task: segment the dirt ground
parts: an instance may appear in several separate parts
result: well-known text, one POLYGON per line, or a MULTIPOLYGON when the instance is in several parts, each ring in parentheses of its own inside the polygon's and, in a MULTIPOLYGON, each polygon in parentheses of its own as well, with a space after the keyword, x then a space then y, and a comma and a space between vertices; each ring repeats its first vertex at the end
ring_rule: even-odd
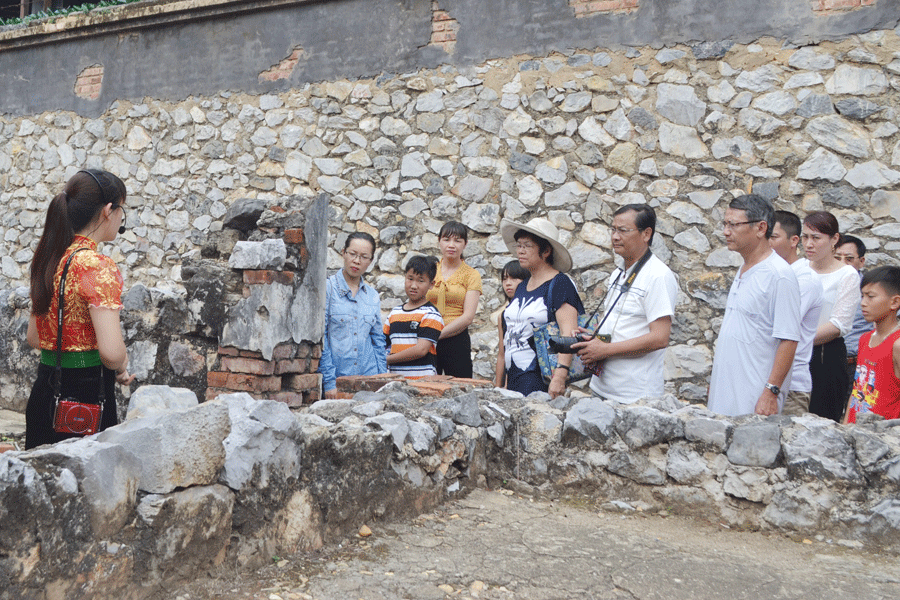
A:
POLYGON ((156 600, 233 600, 249 598, 263 600, 367 600, 477 598, 494 600, 619 599, 754 599, 867 600, 900 598, 900 562, 896 557, 841 540, 790 538, 784 535, 731 530, 719 524, 661 515, 599 511, 567 501, 538 501, 505 491, 478 491, 405 523, 368 523, 373 535, 349 539, 314 552, 274 558, 271 565, 252 573, 214 572, 178 589, 165 590, 156 600))

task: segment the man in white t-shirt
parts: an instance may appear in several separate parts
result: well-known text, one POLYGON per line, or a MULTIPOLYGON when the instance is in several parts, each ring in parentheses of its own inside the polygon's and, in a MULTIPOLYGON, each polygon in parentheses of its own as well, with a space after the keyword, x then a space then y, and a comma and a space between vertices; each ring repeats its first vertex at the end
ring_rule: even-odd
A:
POLYGON ((645 397, 654 397, 663 395, 663 371, 665 350, 668 345, 678 288, 676 278, 672 271, 648 250, 655 232, 656 216, 652 207, 641 204, 625 205, 616 211, 610 228, 613 249, 623 260, 623 268, 618 268, 611 274, 602 312, 609 315, 598 334, 610 336, 610 342, 603 341, 600 337, 573 346, 584 363, 601 363, 602 371, 591 379, 590 388, 596 394, 606 399, 626 403, 630 403, 645 397), (623 287, 636 268, 640 268, 631 285, 621 294, 623 287))
POLYGON ((723 320, 716 345, 709 391, 708 407, 710 411, 729 416, 752 414, 771 415, 779 412, 783 404, 786 389, 790 389, 790 373, 800 334, 800 295, 798 281, 789 264, 771 249, 768 241, 774 226, 774 209, 768 201, 757 195, 752 194, 736 197, 725 211, 723 229, 727 247, 741 255, 744 260, 730 288, 723 320))
POLYGON ((800 339, 795 354, 791 371, 790 387, 785 398, 782 414, 793 416, 801 416, 808 412, 812 385, 812 380, 809 365, 814 340, 823 303, 823 288, 820 280, 808 266, 808 262, 799 260, 797 249, 800 240, 801 222, 796 214, 780 210, 775 212, 775 224, 769 241, 771 248, 790 265, 798 281, 800 293, 800 339))

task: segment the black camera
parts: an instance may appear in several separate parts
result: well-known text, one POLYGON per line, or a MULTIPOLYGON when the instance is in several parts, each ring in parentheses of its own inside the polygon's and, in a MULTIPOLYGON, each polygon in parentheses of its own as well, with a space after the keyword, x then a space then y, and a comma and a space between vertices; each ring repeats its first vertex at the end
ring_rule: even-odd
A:
MULTIPOLYGON (((573 354, 578 351, 572 348, 573 344, 590 340, 594 337, 586 333, 578 336, 550 336, 548 342, 548 348, 550 353, 557 354, 573 354)), ((611 337, 608 333, 595 336, 600 340, 607 343, 611 342, 611 337)))
POLYGON ((548 348, 550 353, 559 354, 573 354, 578 351, 572 348, 572 344, 590 340, 592 336, 586 335, 582 335, 580 336, 550 336, 548 342, 548 348))

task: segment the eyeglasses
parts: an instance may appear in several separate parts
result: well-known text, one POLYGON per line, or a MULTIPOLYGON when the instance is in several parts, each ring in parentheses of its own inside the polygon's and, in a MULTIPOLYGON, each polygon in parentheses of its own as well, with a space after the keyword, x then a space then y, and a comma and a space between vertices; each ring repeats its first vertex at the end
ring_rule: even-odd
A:
POLYGON ((366 262, 371 260, 372 256, 365 254, 360 254, 354 251, 347 250, 346 249, 344 253, 351 261, 358 260, 361 262, 366 262))
POLYGON ((123 213, 122 220, 118 229, 118 234, 124 234, 126 231, 127 214, 123 205, 114 205, 113 210, 118 209, 116 208, 121 208, 123 213))
POLYGON ((739 222, 735 222, 723 221, 722 226, 723 230, 726 229, 733 229, 739 226, 748 224, 762 222, 759 220, 753 220, 749 221, 739 222))
POLYGON ((611 235, 618 233, 621 237, 637 230, 636 228, 625 228, 621 227, 609 226, 609 231, 611 235))
POLYGON ((527 251, 538 247, 536 244, 529 242, 520 242, 515 245, 517 250, 525 250, 527 251))

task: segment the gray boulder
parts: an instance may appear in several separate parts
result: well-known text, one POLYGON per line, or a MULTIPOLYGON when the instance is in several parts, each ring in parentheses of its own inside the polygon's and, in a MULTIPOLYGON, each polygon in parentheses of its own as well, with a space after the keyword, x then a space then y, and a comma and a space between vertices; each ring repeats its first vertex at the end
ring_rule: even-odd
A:
POLYGON ((683 443, 671 445, 666 455, 666 472, 669 477, 682 484, 696 484, 710 474, 709 468, 701 455, 683 443))
POLYGON ((142 499, 137 510, 140 523, 141 538, 134 562, 137 575, 147 584, 157 583, 176 574, 184 579, 191 579, 203 568, 216 562, 228 546, 231 535, 232 515, 234 504, 234 495, 228 488, 218 485, 193 487, 166 495, 150 494, 142 499))
POLYGON ((611 456, 607 468, 611 472, 641 484, 658 485, 663 485, 666 481, 666 477, 665 473, 648 460, 644 455, 635 453, 617 452, 611 456))
POLYGON ((240 241, 235 244, 228 262, 230 267, 236 269, 270 269, 279 270, 284 267, 287 257, 287 249, 283 239, 269 239, 262 241, 240 241))
POLYGON ((339 422, 352 413, 357 405, 356 400, 338 399, 323 399, 315 402, 307 408, 308 413, 315 415, 334 423, 339 422))
POLYGON ((135 419, 169 412, 186 410, 198 406, 197 395, 192 391, 185 388, 175 388, 163 385, 143 385, 133 392, 129 400, 126 419, 135 419))
POLYGON ((735 427, 730 445, 727 451, 727 457, 731 463, 744 466, 773 467, 781 453, 781 432, 778 424, 771 422, 751 422, 735 427))
POLYGON ((682 422, 676 416, 645 406, 625 406, 618 410, 618 420, 616 424, 616 429, 622 439, 633 449, 641 448, 662 443, 685 436, 682 422))
POLYGON ((409 422, 402 414, 395 412, 387 412, 365 420, 366 425, 370 425, 382 430, 390 434, 394 445, 398 451, 402 449, 410 432, 409 422))
POLYGON ((858 480, 862 477, 856 465, 854 450, 844 435, 834 427, 818 427, 811 429, 806 429, 798 434, 790 436, 782 445, 789 472, 796 477, 804 477, 816 479, 837 479, 858 480))
POLYGON ((437 435, 431 426, 420 421, 407 421, 409 428, 409 438, 414 450, 420 454, 425 454, 433 451, 437 435))
POLYGON ((616 411, 607 403, 595 397, 580 399, 566 414, 563 426, 562 441, 567 444, 576 443, 585 438, 604 443, 615 437, 615 431, 616 411))
POLYGON ((74 439, 50 446, 43 446, 21 456, 29 464, 40 465, 42 471, 48 469, 68 471, 73 477, 76 489, 86 506, 94 535, 101 538, 112 536, 132 518, 137 499, 138 482, 141 475, 141 463, 125 446, 99 442, 92 437, 74 439))
POLYGON ((720 451, 726 448, 729 436, 733 428, 732 423, 719 419, 699 417, 685 419, 684 426, 685 438, 690 441, 699 442, 710 446, 720 451))
POLYGON ((225 462, 219 482, 237 491, 244 490, 249 485, 256 487, 266 487, 273 475, 282 481, 299 476, 301 449, 298 443, 300 437, 300 426, 289 408, 283 403, 265 400, 257 400, 244 392, 219 396, 217 400, 227 406, 230 423, 230 432, 223 442, 225 453, 225 462))
POLYGON ((243 198, 235 201, 227 210, 223 218, 223 226, 227 228, 239 230, 246 233, 255 228, 256 224, 266 207, 265 201, 252 198, 243 198))
POLYGON ((476 396, 472 392, 458 396, 454 400, 452 411, 452 418, 455 423, 474 427, 478 427, 482 425, 482 419, 479 404, 476 396))
POLYGON ((139 490, 151 493, 169 493, 177 488, 195 485, 209 485, 215 482, 226 460, 223 442, 229 433, 230 423, 227 406, 221 402, 207 402, 192 409, 175 413, 166 413, 128 421, 95 435, 96 441, 125 446, 141 463, 139 490))

